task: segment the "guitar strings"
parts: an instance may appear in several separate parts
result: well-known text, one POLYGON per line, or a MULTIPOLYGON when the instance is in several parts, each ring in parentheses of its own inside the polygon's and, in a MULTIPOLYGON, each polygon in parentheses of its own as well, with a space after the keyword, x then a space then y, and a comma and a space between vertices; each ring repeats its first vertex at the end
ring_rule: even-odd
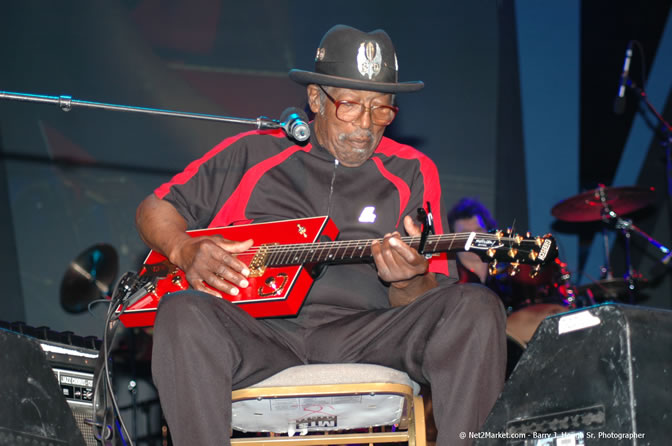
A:
MULTIPOLYGON (((269 255, 277 255, 309 250, 316 251, 335 250, 361 247, 360 249, 368 250, 374 241, 382 242, 383 239, 378 238, 376 239, 368 239, 336 241, 288 244, 264 244, 257 246, 253 246, 247 250, 237 255, 256 255, 262 248, 266 250, 269 255)), ((428 236, 426 244, 437 244, 445 240, 456 242, 466 241, 471 237, 471 233, 452 233, 428 236)), ((503 237, 491 234, 477 233, 477 238, 500 242, 504 244, 508 242, 510 247, 516 240, 512 237, 503 237)), ((411 237, 401 237, 401 240, 410 245, 420 242, 421 237, 417 236, 411 237)), ((527 243, 535 244, 535 240, 527 239, 519 242, 519 247, 527 243)))

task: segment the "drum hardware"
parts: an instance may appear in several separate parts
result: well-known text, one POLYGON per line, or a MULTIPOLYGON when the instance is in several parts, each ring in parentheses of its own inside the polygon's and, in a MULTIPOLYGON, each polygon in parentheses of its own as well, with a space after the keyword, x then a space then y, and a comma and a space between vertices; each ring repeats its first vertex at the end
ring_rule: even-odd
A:
POLYGON ((622 278, 609 278, 596 281, 595 282, 577 287, 577 291, 581 294, 585 294, 600 301, 604 301, 615 300, 624 295, 632 291, 633 292, 648 286, 648 280, 639 275, 631 277, 631 281, 622 278))
POLYGON ((634 304, 639 287, 646 284, 646 280, 633 270, 630 254, 632 233, 637 234, 666 255, 662 261, 669 259, 670 249, 659 242, 635 225, 631 220, 622 218, 620 214, 630 213, 644 208, 653 203, 655 196, 655 189, 642 187, 607 187, 601 184, 598 188, 569 198, 560 202, 553 207, 551 213, 558 219, 570 222, 580 222, 603 221, 603 231, 605 264, 601 269, 601 279, 589 285, 577 288, 578 292, 585 291, 593 302, 596 296, 610 300, 627 294, 629 303, 634 304), (625 251, 626 273, 622 279, 614 279, 610 262, 608 228, 620 231, 623 235, 625 243, 625 251))
POLYGON ((97 299, 101 299, 108 295, 111 286, 118 272, 118 257, 115 249, 111 245, 100 243, 92 246, 81 253, 75 260, 71 262, 62 279, 60 290, 60 301, 63 308, 70 313, 80 313, 86 311, 89 303, 97 299))
POLYGON ((585 192, 561 201, 552 207, 551 213, 555 217, 566 222, 592 222, 604 220, 605 212, 609 213, 613 212, 613 215, 626 214, 645 208, 655 201, 655 189, 637 186, 631 187, 607 187, 602 184, 596 189, 585 192))

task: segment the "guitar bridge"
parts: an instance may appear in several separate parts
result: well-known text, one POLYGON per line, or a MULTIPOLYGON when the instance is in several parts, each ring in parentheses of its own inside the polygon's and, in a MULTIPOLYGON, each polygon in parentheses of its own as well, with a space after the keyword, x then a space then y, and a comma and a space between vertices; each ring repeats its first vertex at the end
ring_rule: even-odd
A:
POLYGON ((250 262, 249 267, 250 273, 249 277, 259 277, 263 276, 266 270, 267 266, 267 261, 269 253, 269 247, 277 244, 263 244, 258 248, 257 252, 250 262))

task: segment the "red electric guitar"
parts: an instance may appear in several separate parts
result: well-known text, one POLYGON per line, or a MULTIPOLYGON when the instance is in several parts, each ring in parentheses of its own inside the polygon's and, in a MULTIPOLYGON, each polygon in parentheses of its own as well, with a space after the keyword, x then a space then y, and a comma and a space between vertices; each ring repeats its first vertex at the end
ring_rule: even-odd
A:
MULTIPOLYGON (((220 235, 226 239, 235 240, 254 239, 256 245, 244 253, 238 254, 238 258, 247 264, 251 272, 249 279, 250 285, 236 296, 224 295, 224 297, 254 317, 259 318, 296 315, 300 308, 312 284, 311 269, 317 264, 327 262, 362 261, 371 260, 371 240, 357 240, 317 242, 324 237, 333 241, 338 234, 338 229, 328 217, 318 217, 189 231, 190 236, 220 235)), ((493 233, 466 232, 427 236, 424 248, 425 253, 469 251, 477 253, 483 260, 495 263, 499 260, 511 263, 514 270, 521 263, 536 265, 532 272, 538 272, 541 266, 557 257, 557 246, 551 236, 533 238, 507 234, 500 231, 493 233)), ((151 251, 145 261, 137 282, 135 291, 123 310, 121 306, 117 309, 122 323, 127 327, 152 326, 159 301, 164 295, 189 288, 183 271, 171 263, 161 254, 151 251)), ((408 244, 417 249, 422 239, 418 237, 401 237, 408 244)))

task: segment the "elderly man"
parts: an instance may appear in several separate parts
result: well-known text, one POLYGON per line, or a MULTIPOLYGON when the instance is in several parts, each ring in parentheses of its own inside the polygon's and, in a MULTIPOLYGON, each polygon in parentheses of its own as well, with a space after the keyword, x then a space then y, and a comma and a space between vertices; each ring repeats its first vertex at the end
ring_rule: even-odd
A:
MULTIPOLYGON (((404 370, 416 381, 431 386, 439 445, 456 444, 460 432, 478 431, 502 387, 505 363, 504 311, 496 296, 480 285, 455 285, 455 272, 444 253, 428 259, 402 241, 400 234, 417 235, 421 232, 412 217, 429 201, 436 216, 443 216, 438 172, 432 161, 416 150, 383 137, 384 130, 395 118, 394 94, 420 90, 423 82, 398 82, 397 56, 389 36, 381 29, 367 33, 339 24, 326 33, 317 49, 314 72, 292 70, 289 77, 307 87, 308 105, 316 117, 311 124, 311 140, 298 145, 279 131, 255 131, 228 138, 146 198, 137 210, 137 226, 144 241, 184 271, 192 289, 163 297, 159 305, 155 325, 152 369, 162 406, 175 445, 229 444, 231 390, 250 385, 290 366, 309 363, 366 362, 404 370), (221 237, 189 237, 184 231, 189 229, 329 215, 340 231, 339 240, 376 239, 372 244, 373 262, 325 265, 315 279, 298 316, 257 320, 221 296, 236 296, 249 285, 250 268, 236 256, 253 246, 254 240, 228 240, 221 237)), ((447 228, 444 216, 435 221, 437 233, 447 228)))

